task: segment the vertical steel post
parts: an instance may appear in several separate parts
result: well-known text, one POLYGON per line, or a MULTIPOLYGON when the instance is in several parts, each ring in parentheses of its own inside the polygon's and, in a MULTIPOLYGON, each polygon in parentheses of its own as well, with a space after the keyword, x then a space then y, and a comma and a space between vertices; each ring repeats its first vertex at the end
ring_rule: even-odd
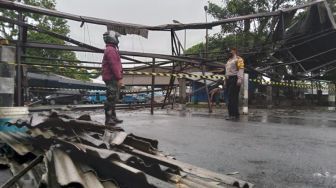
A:
POLYGON ((187 31, 185 28, 184 33, 184 51, 188 50, 187 49, 186 47, 187 43, 186 45, 187 41, 186 42, 187 38, 187 31))
POLYGON ((267 85, 266 88, 267 92, 266 90, 266 97, 267 107, 268 109, 272 108, 273 104, 272 100, 273 96, 272 91, 272 85, 270 84, 271 85, 267 85))
POLYGON ((178 78, 179 84, 179 101, 182 107, 182 110, 185 110, 186 108, 186 79, 184 78, 180 78, 179 80, 178 78))
MULTIPOLYGON (((16 77, 17 81, 16 86, 17 86, 16 91, 17 91, 16 96, 16 105, 19 106, 23 106, 22 97, 22 76, 21 71, 22 73, 21 66, 22 45, 23 33, 23 27, 18 25, 18 37, 16 45, 16 58, 17 68, 16 77)), ((22 12, 18 11, 18 16, 17 20, 20 22, 24 20, 23 19, 22 12)), ((18 2, 21 2, 21 0, 18 0, 18 2)))
MULTIPOLYGON (((167 89, 167 91, 164 99, 163 104, 161 108, 164 109, 167 99, 169 102, 169 99, 171 92, 173 86, 175 82, 175 77, 171 76, 170 78, 169 85, 167 89)), ((171 45, 172 55, 176 55, 174 43, 175 37, 174 30, 171 30, 171 45)), ((175 64, 173 61, 173 66, 172 73, 176 72, 175 71, 175 64)))
MULTIPOLYGON (((205 89, 206 91, 207 96, 208 104, 209 113, 212 113, 211 103, 209 93, 209 89, 208 88, 206 79, 204 78, 205 89)), ((202 75, 205 76, 205 70, 206 72, 205 66, 206 65, 202 65, 202 75)))
POLYGON ((317 81, 317 99, 318 105, 321 105, 322 101, 322 95, 321 82, 319 81, 317 81))
POLYGON ((243 94, 243 114, 248 114, 248 90, 249 80, 249 76, 246 72, 244 75, 243 89, 244 87, 243 94))
MULTIPOLYGON (((152 75, 152 79, 151 90, 151 115, 155 114, 154 113, 154 91, 155 81, 155 77, 156 76, 152 75)), ((155 58, 153 58, 152 67, 152 73, 155 73, 155 58)))
MULTIPOLYGON (((27 101, 28 101, 29 95, 28 90, 28 86, 25 81, 25 80, 29 78, 27 78, 27 71, 28 71, 27 67, 21 67, 21 83, 23 79, 24 80, 21 86, 22 86, 21 89, 22 92, 21 93, 22 105, 24 105, 24 102, 27 101)), ((25 62, 26 49, 23 45, 27 43, 28 35, 28 28, 26 27, 22 27, 22 40, 21 45, 22 43, 21 52, 21 57, 20 61, 23 62, 25 62)))
MULTIPOLYGON (((208 28, 206 28, 206 33, 205 40, 206 38, 205 45, 205 59, 209 58, 208 57, 208 28)), ((207 16, 208 10, 208 6, 204 6, 205 14, 205 18, 206 24, 208 21, 207 16)))
POLYGON ((312 80, 311 83, 311 96, 310 97, 311 101, 311 105, 315 104, 314 103, 314 85, 312 80))
POLYGON ((335 83, 329 83, 328 86, 328 100, 329 104, 328 109, 330 111, 335 111, 336 108, 335 103, 335 96, 336 90, 335 92, 336 86, 335 88, 335 83))

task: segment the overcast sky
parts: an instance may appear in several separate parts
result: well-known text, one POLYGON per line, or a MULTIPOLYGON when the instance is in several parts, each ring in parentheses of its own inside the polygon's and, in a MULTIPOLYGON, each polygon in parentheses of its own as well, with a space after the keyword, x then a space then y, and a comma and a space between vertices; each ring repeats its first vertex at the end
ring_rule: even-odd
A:
MULTIPOLYGON (((75 14, 107 19, 124 22, 148 25, 158 25, 170 23, 175 19, 183 23, 201 22, 205 22, 205 17, 204 6, 207 5, 208 0, 94 0, 57 0, 57 10, 75 14)), ((139 36, 133 35, 122 36, 120 40, 120 50, 171 54, 170 36, 169 32, 150 31, 148 39, 143 38, 139 36)), ((104 44, 102 38, 102 34, 106 31, 106 27, 87 24, 82 28, 80 28, 80 23, 69 21, 69 23, 71 30, 70 36, 74 38, 103 48, 104 44)), ((197 43, 205 40, 205 30, 189 30, 187 33, 187 48, 197 43)), ((84 53, 79 53, 78 57, 83 60, 100 61, 102 56, 84 53)), ((183 42, 184 39, 184 32, 177 32, 183 42)), ((218 32, 220 28, 218 27, 210 31, 210 34, 218 32)), ((220 5, 223 0, 210 0, 220 5)), ((207 16, 209 21, 215 20, 211 16, 207 16)))

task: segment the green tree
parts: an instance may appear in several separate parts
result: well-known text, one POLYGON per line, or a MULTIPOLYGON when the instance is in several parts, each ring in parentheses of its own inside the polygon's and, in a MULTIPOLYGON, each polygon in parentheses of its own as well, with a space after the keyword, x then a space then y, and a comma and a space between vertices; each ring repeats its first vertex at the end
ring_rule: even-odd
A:
MULTIPOLYGON (((258 18, 260 19, 246 20, 222 25, 221 32, 209 37, 208 51, 211 53, 207 56, 212 59, 220 61, 226 59, 224 51, 229 47, 236 47, 241 51, 245 52, 253 55, 248 55, 249 61, 249 65, 258 66, 258 64, 262 64, 272 51, 270 44, 269 46, 271 29, 276 24, 275 19, 267 18, 258 18), (252 52, 259 52, 256 54, 252 54, 252 52)), ((228 1, 222 1, 221 5, 209 2, 209 8, 208 13, 218 20, 239 16, 256 13, 268 12, 275 11, 281 8, 290 7, 307 2, 307 0, 226 0, 228 1)), ((194 55, 203 53, 205 49, 204 43, 200 43, 186 50, 186 54, 192 54, 194 55)), ((336 8, 336 0, 327 0, 335 16, 336 8)), ((336 70, 325 75, 325 78, 336 80, 336 70)), ((276 70, 281 71, 287 72, 284 70, 276 70)), ((299 18, 300 14, 295 18, 299 18)), ((281 68, 286 69, 286 66, 281 68)))
MULTIPOLYGON (((237 47, 241 51, 247 52, 250 50, 255 50, 256 48, 264 46, 265 42, 267 41, 270 29, 275 24, 271 18, 259 18, 261 19, 246 20, 222 25, 221 32, 210 37, 209 42, 209 50, 210 54, 207 56, 213 59, 225 59, 223 53, 226 48, 231 47, 237 47)), ((302 1, 300 0, 232 0, 228 0, 219 5, 214 3, 209 2, 209 8, 208 13, 218 20, 255 13, 275 11, 280 8, 291 6, 302 1)), ((199 44, 187 50, 187 53, 199 54, 204 52, 204 45, 199 44)), ((262 62, 260 61, 256 61, 253 63, 262 62)), ((266 50, 264 54, 267 54, 266 50)))
MULTIPOLYGON (((31 13, 23 13, 23 17, 25 21, 31 23, 36 26, 40 28, 60 34, 66 36, 70 33, 70 30, 66 20, 61 18, 54 17, 31 13)), ((43 49, 33 49, 30 48, 26 49, 26 56, 32 56, 48 58, 64 59, 73 60, 77 60, 75 53, 70 51, 49 50, 43 49)), ((63 45, 67 43, 62 40, 52 37, 46 34, 30 30, 28 30, 27 36, 27 40, 37 42, 63 45)), ((63 68, 62 70, 57 67, 51 68, 37 68, 40 70, 47 70, 59 74, 73 78, 77 79, 88 80, 89 78, 85 70, 70 69, 66 69, 66 73, 63 68)), ((18 27, 15 25, 3 22, 0 22, 0 35, 6 39, 13 40, 17 39, 18 33, 18 27)), ((23 0, 23 3, 30 5, 41 7, 54 10, 56 5, 56 0, 23 0)), ((54 61, 47 61, 43 60, 31 59, 27 58, 24 63, 50 63, 60 65, 77 65, 77 63, 70 62, 54 61)), ((15 20, 18 16, 16 11, 9 10, 5 9, 1 9, 1 15, 15 20)))
MULTIPOLYGON (((269 12, 277 10, 277 9, 292 6, 303 1, 304 0, 230 0, 226 1, 223 1, 223 5, 219 5, 209 2, 209 13, 215 18, 220 20, 221 19, 229 18, 239 16, 256 13, 269 12)), ((231 37, 231 35, 235 35, 235 46, 240 48, 242 47, 249 48, 262 45, 265 41, 269 32, 271 27, 275 24, 273 20, 269 18, 263 18, 251 20, 245 20, 228 24, 223 24, 221 34, 220 40, 225 40, 226 36, 231 37)))

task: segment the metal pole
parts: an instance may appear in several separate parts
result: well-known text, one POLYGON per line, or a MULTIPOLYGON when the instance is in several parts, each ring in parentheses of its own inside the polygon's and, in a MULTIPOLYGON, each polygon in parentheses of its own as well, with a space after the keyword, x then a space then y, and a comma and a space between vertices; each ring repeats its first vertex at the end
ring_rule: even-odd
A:
POLYGON ((249 76, 246 72, 244 75, 244 81, 243 86, 244 90, 243 97, 243 114, 248 114, 248 88, 249 80, 249 76))
POLYGON ((179 80, 178 78, 179 84, 179 101, 182 107, 182 110, 185 110, 186 106, 185 107, 186 101, 185 102, 186 96, 186 79, 184 78, 180 78, 179 80))
MULTIPOLYGON (((19 25, 18 26, 18 38, 16 46, 16 56, 17 70, 16 74, 17 84, 17 92, 16 105, 18 106, 22 106, 22 87, 21 89, 22 83, 22 76, 21 71, 22 73, 21 66, 21 62, 22 48, 21 50, 22 45, 23 31, 23 27, 19 25)), ((21 13, 19 10, 17 19, 19 22, 23 21, 22 11, 21 13)), ((21 2, 21 0, 18 0, 18 2, 21 2)))
MULTIPOLYGON (((151 115, 155 114, 154 113, 154 91, 155 81, 155 77, 156 76, 152 75, 152 79, 151 92, 151 115)), ((153 58, 152 67, 152 73, 155 73, 155 58, 153 58)))
POLYGON ((43 156, 41 155, 39 156, 32 161, 28 166, 23 169, 17 174, 14 176, 4 184, 0 187, 3 188, 9 188, 13 186, 15 182, 16 182, 24 175, 30 170, 38 164, 43 161, 43 156))
POLYGON ((187 34, 187 30, 185 28, 184 37, 184 50, 186 51, 187 50, 186 46, 187 34))
MULTIPOLYGON (((174 85, 175 81, 175 77, 171 75, 169 84, 166 95, 165 96, 163 104, 161 108, 164 109, 167 100, 170 101, 169 99, 172 89, 172 88, 174 85)), ((172 55, 175 56, 177 52, 175 51, 175 47, 174 43, 175 39, 175 31, 173 30, 171 30, 171 41, 172 55)), ((176 73, 175 72, 175 63, 173 60, 172 67, 173 65, 172 74, 176 73)), ((173 109, 173 105, 172 103, 172 107, 173 109)))
MULTIPOLYGON (((205 78, 204 81, 204 83, 206 87, 205 88, 207 96, 208 101, 208 105, 209 113, 212 113, 211 103, 209 95, 209 90, 207 86, 207 82, 205 78)), ((202 75, 205 76, 205 65, 202 65, 202 75)))
POLYGON ((335 95, 336 91, 335 90, 336 88, 334 83, 329 83, 328 86, 328 99, 329 105, 328 110, 331 111, 335 111, 336 107, 335 106, 335 95))
POLYGON ((314 103, 314 88, 313 81, 311 81, 311 98, 310 96, 311 101, 311 105, 315 104, 314 103))
MULTIPOLYGON (((206 37, 205 48, 205 59, 209 58, 208 57, 208 29, 206 29, 206 34, 205 39, 206 37)), ((204 8, 205 12, 205 16, 206 24, 208 22, 207 18, 207 14, 208 8, 206 5, 204 8)))
POLYGON ((266 96, 267 108, 270 109, 272 108, 273 104, 272 99, 273 101, 272 87, 271 83, 270 85, 267 85, 266 88, 266 96))

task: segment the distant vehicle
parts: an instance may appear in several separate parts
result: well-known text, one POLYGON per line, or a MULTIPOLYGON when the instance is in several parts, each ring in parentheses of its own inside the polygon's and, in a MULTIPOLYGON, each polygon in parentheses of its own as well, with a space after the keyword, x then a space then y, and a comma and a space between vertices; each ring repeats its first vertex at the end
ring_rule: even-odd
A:
MULTIPOLYGON (((165 96, 163 92, 158 92, 160 91, 154 93, 154 102, 157 103, 162 103, 164 100, 165 96)), ((150 94, 149 96, 151 96, 150 94)))
POLYGON ((100 104, 105 102, 107 98, 106 96, 106 92, 104 91, 90 91, 85 98, 85 103, 94 104, 100 104))
POLYGON ((131 95, 125 95, 122 99, 122 103, 127 104, 133 104, 137 103, 137 98, 135 96, 131 95))
POLYGON ((149 99, 148 94, 140 93, 142 94, 138 94, 136 97, 137 101, 137 103, 147 103, 148 102, 150 98, 149 99))
POLYGON ((47 104, 53 105, 58 104, 72 104, 76 105, 80 103, 81 103, 83 98, 81 94, 52 94, 54 95, 49 95, 44 98, 44 102, 42 103, 47 104))
MULTIPOLYGON (((138 103, 150 103, 151 99, 151 93, 147 94, 143 93, 141 93, 136 96, 137 102, 138 103)), ((162 103, 165 97, 164 93, 160 91, 156 91, 155 93, 154 91, 154 103, 162 103)))

